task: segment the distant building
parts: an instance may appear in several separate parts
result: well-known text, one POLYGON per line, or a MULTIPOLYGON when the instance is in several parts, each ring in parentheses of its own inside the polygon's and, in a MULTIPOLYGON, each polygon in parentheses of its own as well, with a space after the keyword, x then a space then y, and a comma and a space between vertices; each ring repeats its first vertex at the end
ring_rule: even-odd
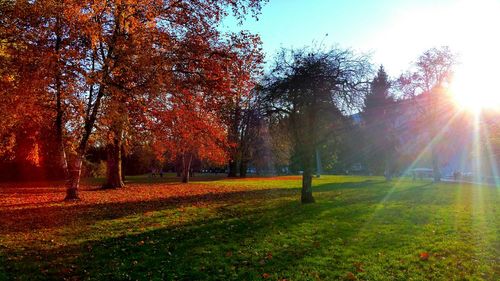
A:
MULTIPOLYGON (((486 159, 477 159, 482 157, 476 153, 482 149, 475 147, 485 145, 477 140, 478 131, 475 127, 474 120, 470 113, 459 111, 450 105, 445 106, 446 110, 442 110, 438 116, 439 128, 438 126, 437 149, 439 156, 440 170, 443 177, 453 177, 457 172, 461 174, 494 174, 494 172, 485 172, 492 167, 477 167, 477 163, 486 162, 486 159)), ((397 139, 397 165, 400 173, 416 168, 428 169, 432 167, 430 156, 430 143, 433 139, 430 133, 430 120, 425 120, 425 113, 428 106, 426 95, 421 95, 414 98, 397 101, 392 109, 394 118, 390 120, 394 135, 397 139)), ((356 125, 360 125, 363 121, 360 113, 351 115, 351 118, 356 125)), ((364 170, 359 167, 362 163, 355 164, 357 170, 364 170)))

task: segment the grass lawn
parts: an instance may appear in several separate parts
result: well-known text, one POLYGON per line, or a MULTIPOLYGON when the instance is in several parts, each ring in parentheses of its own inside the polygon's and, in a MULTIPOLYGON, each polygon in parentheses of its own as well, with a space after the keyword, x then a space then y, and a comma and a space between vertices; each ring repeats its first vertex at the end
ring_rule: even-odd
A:
POLYGON ((48 186, 41 184, 0 186, 0 279, 39 280, 53 279, 86 280, 382 280, 500 280, 500 218, 498 213, 500 189, 495 187, 449 184, 432 184, 428 182, 404 180, 387 183, 376 177, 325 176, 314 180, 314 193, 317 203, 306 205, 299 204, 300 177, 285 177, 236 180, 205 178, 186 185, 167 179, 132 178, 126 189, 101 191, 89 185, 81 192, 82 202, 63 203, 64 189, 56 185, 48 186))

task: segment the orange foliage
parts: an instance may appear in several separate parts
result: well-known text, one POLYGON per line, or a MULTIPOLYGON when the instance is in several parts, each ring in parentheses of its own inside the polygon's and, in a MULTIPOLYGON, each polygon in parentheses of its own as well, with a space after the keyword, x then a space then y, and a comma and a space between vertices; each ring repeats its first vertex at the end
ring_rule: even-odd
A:
MULTIPOLYGON (((190 153, 215 162, 222 162, 226 157, 224 150, 226 129, 220 125, 221 111, 237 95, 244 94, 251 89, 253 77, 261 60, 258 37, 244 32, 237 34, 222 34, 217 27, 224 17, 231 13, 240 21, 248 14, 256 16, 260 11, 263 0, 229 0, 211 1, 189 0, 158 0, 68 1, 42 0, 38 1, 8 1, 2 5, 0 65, 0 96, 4 102, 0 107, 0 137, 9 131, 22 129, 23 121, 33 122, 37 120, 52 127, 62 150, 71 151, 68 187, 68 199, 76 199, 82 162, 89 144, 105 141, 111 136, 105 133, 95 134, 96 128, 109 128, 118 123, 128 135, 150 142, 149 136, 156 135, 158 141, 165 141, 159 145, 171 154, 190 153)), ((5 137, 5 144, 13 139, 5 137)))

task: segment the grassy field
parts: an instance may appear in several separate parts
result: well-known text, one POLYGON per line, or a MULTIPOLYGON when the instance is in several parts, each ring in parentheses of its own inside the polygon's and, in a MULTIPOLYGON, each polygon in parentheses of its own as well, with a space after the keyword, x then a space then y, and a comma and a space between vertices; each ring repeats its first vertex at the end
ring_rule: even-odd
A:
POLYGON ((500 280, 500 245, 499 188, 404 180, 387 183, 379 177, 324 176, 314 181, 315 204, 303 205, 299 203, 300 177, 285 177, 235 180, 204 178, 185 186, 169 179, 133 178, 126 189, 101 191, 89 184, 81 194, 83 201, 63 204, 64 189, 58 186, 42 184, 0 186, 0 279, 39 280, 53 279, 84 280, 383 280, 500 280))

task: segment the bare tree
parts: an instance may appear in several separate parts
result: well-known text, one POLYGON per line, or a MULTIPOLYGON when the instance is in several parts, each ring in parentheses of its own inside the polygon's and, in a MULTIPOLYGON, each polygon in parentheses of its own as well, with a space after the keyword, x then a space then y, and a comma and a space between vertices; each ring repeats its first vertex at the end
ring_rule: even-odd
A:
POLYGON ((368 77, 371 72, 371 66, 366 56, 355 54, 349 50, 335 48, 327 51, 306 49, 289 51, 283 50, 276 59, 274 68, 268 78, 265 99, 269 112, 286 116, 290 123, 290 132, 295 151, 303 170, 303 175, 301 201, 306 204, 314 202, 312 191, 312 178, 314 170, 315 153, 317 146, 323 142, 335 132, 335 122, 341 118, 343 114, 361 105, 363 99, 369 88, 369 82, 368 77))

